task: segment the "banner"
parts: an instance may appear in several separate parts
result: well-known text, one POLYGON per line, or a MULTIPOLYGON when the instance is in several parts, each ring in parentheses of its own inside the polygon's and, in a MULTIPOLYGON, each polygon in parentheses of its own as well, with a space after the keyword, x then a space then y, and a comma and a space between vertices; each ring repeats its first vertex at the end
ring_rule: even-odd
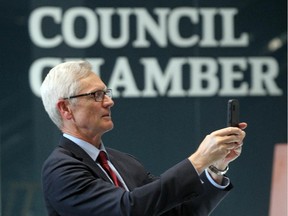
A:
MULTIPOLYGON (((174 8, 156 7, 149 8, 139 7, 106 7, 102 8, 78 7, 72 7, 65 9, 60 7, 44 6, 33 9, 29 17, 29 35, 33 45, 43 52, 54 50, 55 54, 62 51, 61 46, 72 52, 76 56, 52 57, 40 57, 32 62, 29 72, 29 85, 35 95, 39 97, 39 89, 42 82, 43 73, 45 68, 50 68, 61 62, 77 57, 77 50, 95 48, 94 56, 85 56, 85 58, 93 64, 95 72, 100 74, 109 64, 112 68, 108 84, 114 91, 114 97, 156 97, 160 96, 175 97, 241 96, 283 96, 283 90, 279 88, 276 80, 279 76, 279 62, 272 56, 249 56, 249 51, 243 55, 230 56, 237 53, 233 48, 249 50, 250 35, 246 32, 239 32, 236 19, 239 12, 238 8, 210 7, 178 7, 174 8), (191 49, 209 50, 208 56, 191 56, 191 49), (225 53, 224 56, 213 55, 213 50, 225 53), (112 53, 111 58, 105 59, 105 52, 112 53), (118 55, 120 49, 126 52, 118 55), (147 49, 151 50, 147 57, 147 49), (179 53, 176 58, 173 53, 179 53), (172 55, 166 55, 167 51, 172 55)), ((62 53, 67 55, 67 51, 62 53)))

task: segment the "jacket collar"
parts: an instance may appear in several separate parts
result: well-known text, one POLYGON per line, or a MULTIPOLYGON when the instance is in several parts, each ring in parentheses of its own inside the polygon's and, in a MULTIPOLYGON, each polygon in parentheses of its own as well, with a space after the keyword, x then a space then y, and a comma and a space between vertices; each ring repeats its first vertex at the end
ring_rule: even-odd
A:
POLYGON ((60 148, 63 148, 71 152, 73 157, 79 160, 79 161, 83 161, 93 172, 96 175, 105 180, 109 182, 110 181, 106 175, 96 163, 82 148, 70 140, 64 137, 63 136, 60 140, 59 145, 60 148))

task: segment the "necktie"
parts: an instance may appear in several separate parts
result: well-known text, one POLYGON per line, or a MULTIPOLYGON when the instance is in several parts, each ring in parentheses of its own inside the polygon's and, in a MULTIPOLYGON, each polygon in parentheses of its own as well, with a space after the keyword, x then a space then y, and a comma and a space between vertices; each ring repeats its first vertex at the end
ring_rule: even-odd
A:
POLYGON ((113 171, 109 166, 108 164, 107 157, 106 153, 104 151, 100 151, 99 155, 98 156, 97 160, 100 164, 102 167, 110 177, 115 185, 115 186, 120 187, 122 187, 122 183, 119 180, 116 175, 113 171))

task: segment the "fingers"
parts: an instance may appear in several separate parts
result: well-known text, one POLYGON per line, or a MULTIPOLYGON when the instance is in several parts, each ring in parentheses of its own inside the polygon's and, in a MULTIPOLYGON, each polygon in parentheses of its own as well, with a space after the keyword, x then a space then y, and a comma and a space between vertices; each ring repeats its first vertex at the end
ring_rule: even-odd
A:
POLYGON ((220 142, 229 143, 235 143, 242 144, 244 137, 245 139, 246 133, 242 129, 235 127, 229 127, 225 128, 215 131, 210 134, 211 136, 218 137, 218 138, 220 142))
POLYGON ((241 154, 242 150, 242 145, 234 149, 235 154, 238 156, 241 154))
POLYGON ((243 122, 242 123, 238 123, 240 124, 238 125, 240 129, 245 130, 243 129, 247 128, 248 124, 247 126, 247 123, 243 122))
POLYGON ((243 143, 243 139, 245 138, 246 134, 244 131, 238 128, 233 127, 229 127, 227 128, 221 129, 211 133, 210 135, 216 148, 221 152, 223 157, 231 157, 231 159, 236 158, 241 154, 243 143))
POLYGON ((213 132, 212 134, 218 135, 222 136, 232 134, 238 134, 248 126, 247 123, 243 122, 241 123, 239 123, 238 127, 229 127, 218 130, 213 132))
POLYGON ((215 131, 208 135, 204 139, 199 146, 192 159, 191 158, 192 164, 200 164, 202 168, 211 165, 217 161, 221 161, 227 165, 230 162, 236 159, 240 155, 242 150, 243 140, 247 134, 242 130, 247 127, 247 123, 240 123, 239 127, 229 127, 225 128, 215 131))
POLYGON ((246 134, 244 131, 240 131, 240 132, 236 134, 237 133, 232 134, 228 133, 225 135, 221 135, 214 133, 213 133, 209 135, 214 141, 215 139, 215 143, 219 145, 223 144, 224 145, 228 144, 227 147, 229 147, 229 145, 236 147, 237 147, 243 143, 243 140, 246 134))
POLYGON ((243 132, 240 128, 234 127, 229 127, 225 128, 212 132, 211 135, 220 136, 235 135, 233 134, 237 135, 241 134, 243 132))

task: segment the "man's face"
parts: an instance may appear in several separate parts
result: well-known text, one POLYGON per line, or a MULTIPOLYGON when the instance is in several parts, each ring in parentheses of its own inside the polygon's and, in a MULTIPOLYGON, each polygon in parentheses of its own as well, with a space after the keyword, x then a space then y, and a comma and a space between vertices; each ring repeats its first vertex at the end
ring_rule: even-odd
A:
MULTIPOLYGON (((72 126, 76 133, 81 137, 87 139, 92 139, 96 136, 100 136, 104 133, 112 129, 113 127, 113 122, 111 118, 111 113, 110 109, 114 104, 112 99, 105 95, 102 102, 96 102, 93 95, 88 96, 84 96, 77 99, 76 105, 72 105, 71 109, 73 113, 72 126)), ((77 93, 80 94, 89 93, 98 90, 105 90, 106 86, 96 74, 92 73, 86 78, 81 80, 81 90, 77 93)))

